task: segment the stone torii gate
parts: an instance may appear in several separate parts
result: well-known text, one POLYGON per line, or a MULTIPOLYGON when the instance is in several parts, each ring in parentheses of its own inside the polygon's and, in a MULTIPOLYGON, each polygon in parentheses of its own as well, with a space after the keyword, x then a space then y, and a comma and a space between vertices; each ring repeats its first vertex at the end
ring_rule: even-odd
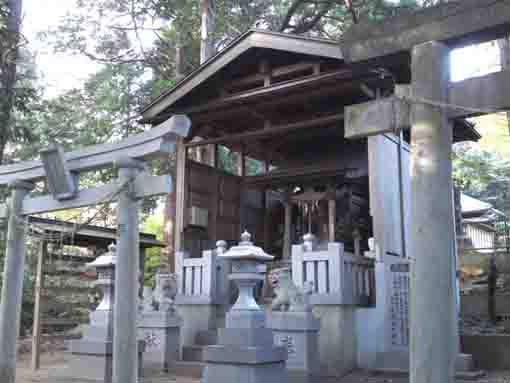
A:
POLYGON ((510 71, 503 71, 455 83, 449 81, 449 51, 458 46, 500 38, 510 33, 510 0, 463 0, 454 1, 400 18, 390 20, 380 24, 358 25, 348 32, 341 46, 343 55, 348 62, 380 69, 382 61, 396 55, 411 53, 411 85, 396 86, 394 96, 348 107, 345 111, 345 136, 349 138, 364 137, 411 128, 412 167, 411 172, 411 249, 410 360, 410 377, 412 383, 446 383, 453 382, 455 356, 458 351, 457 319, 455 314, 454 277, 454 220, 451 153, 453 119, 510 109, 510 71))
POLYGON ((175 150, 177 140, 188 135, 191 121, 185 116, 174 116, 160 125, 146 132, 129 137, 117 143, 97 145, 65 154, 56 147, 40 153, 43 161, 33 161, 0 167, 0 185, 9 185, 11 190, 9 206, 0 206, 0 218, 8 218, 7 248, 0 307, 0 383, 15 383, 16 355, 16 344, 19 330, 23 282, 26 234, 23 217, 33 214, 76 208, 117 200, 117 263, 114 317, 113 363, 113 383, 136 383, 138 375, 137 332, 138 266, 139 261, 138 200, 145 197, 168 194, 172 187, 170 175, 152 176, 147 173, 144 161, 168 155, 175 150), (79 172, 115 167, 118 171, 118 179, 110 184, 88 189, 79 189, 79 172), (52 194, 38 197, 28 197, 29 192, 37 181, 45 181, 52 194))

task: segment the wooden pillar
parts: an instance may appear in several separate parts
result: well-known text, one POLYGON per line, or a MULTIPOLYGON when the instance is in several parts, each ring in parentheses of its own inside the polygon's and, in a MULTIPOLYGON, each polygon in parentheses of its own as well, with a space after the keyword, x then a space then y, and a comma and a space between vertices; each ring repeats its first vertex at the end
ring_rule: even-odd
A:
POLYGON ((336 215, 336 191, 334 187, 330 187, 327 194, 328 202, 328 242, 335 242, 335 237, 336 215))
POLYGON ((212 167, 217 168, 218 154, 218 145, 216 144, 210 144, 208 145, 209 157, 209 165, 212 167))
POLYGON ((179 140, 177 145, 176 166, 176 180, 175 184, 176 202, 175 206, 176 212, 176 216, 174 234, 175 234, 174 247, 174 251, 183 251, 183 232, 185 224, 186 211, 186 171, 187 151, 182 139, 179 140))
POLYGON ((244 151, 244 148, 240 148, 242 149, 238 152, 237 167, 237 174, 242 177, 246 176, 245 175, 246 167, 244 151))
POLYGON ((139 250, 139 268, 138 289, 138 297, 140 300, 141 303, 143 299, 143 289, 145 277, 145 254, 146 248, 144 247, 140 247, 139 250))
POLYGON ((264 249, 269 249, 270 243, 270 209, 268 195, 268 190, 264 189, 263 195, 264 199, 264 222, 263 220, 264 229, 263 234, 264 232, 264 239, 263 243, 264 245, 264 249))
MULTIPOLYGON (((450 383, 454 381, 454 362, 457 351, 457 320, 454 316, 455 298, 454 294, 453 249, 454 234, 451 149, 452 143, 452 128, 447 118, 446 110, 423 103, 412 103, 412 119, 411 144, 412 148, 411 199, 411 255, 410 326, 410 383, 450 383)), ((412 96, 419 99, 426 99, 438 102, 446 102, 449 82, 449 50, 444 44, 436 42, 429 42, 414 47, 412 53, 412 96)))
POLYGON ((41 297, 42 290, 44 287, 44 273, 43 268, 44 262, 47 258, 47 252, 48 244, 46 240, 42 239, 39 244, 39 248, 37 262, 34 293, 34 309, 33 320, 32 342, 31 365, 32 370, 35 371, 39 370, 40 366, 40 356, 41 334, 41 310, 42 306, 41 297))
POLYGON ((26 229, 23 223, 23 218, 20 214, 22 208, 23 200, 28 193, 33 188, 33 184, 21 181, 15 181, 10 186, 12 191, 10 201, 6 254, 3 277, 3 283, 1 292, 0 315, 0 383, 14 383, 15 379, 17 350, 17 341, 20 328, 21 310, 24 274, 25 259, 26 229))
POLYGON ((354 254, 357 256, 362 256, 361 251, 361 235, 359 229, 356 227, 353 231, 352 235, 353 235, 354 250, 354 254))
MULTIPOLYGON (((113 342, 113 383, 138 383, 138 341, 137 334, 138 300, 139 252, 138 203, 134 198, 132 183, 128 185, 120 192, 117 207, 117 258, 115 274, 115 296, 113 342)), ((129 158, 123 158, 116 162, 119 182, 121 184, 134 179, 138 173, 144 169, 143 163, 129 158)))
POLYGON ((284 205, 284 227, 283 250, 283 260, 290 260, 291 256, 291 236, 292 214, 292 204, 290 198, 290 192, 287 192, 283 203, 284 205))

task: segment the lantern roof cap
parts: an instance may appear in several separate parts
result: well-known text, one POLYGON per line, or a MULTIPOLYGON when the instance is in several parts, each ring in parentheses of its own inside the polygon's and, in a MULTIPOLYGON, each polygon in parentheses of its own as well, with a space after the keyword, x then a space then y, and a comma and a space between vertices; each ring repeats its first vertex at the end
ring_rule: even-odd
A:
POLYGON ((116 245, 112 243, 108 247, 108 252, 102 255, 97 258, 92 262, 87 264, 86 266, 92 268, 104 268, 110 266, 115 266, 117 258, 116 253, 116 245))
POLYGON ((241 236, 241 240, 238 245, 232 247, 226 252, 218 256, 222 258, 234 260, 247 260, 270 261, 275 257, 268 254, 260 247, 255 246, 251 240, 251 234, 245 230, 241 236))

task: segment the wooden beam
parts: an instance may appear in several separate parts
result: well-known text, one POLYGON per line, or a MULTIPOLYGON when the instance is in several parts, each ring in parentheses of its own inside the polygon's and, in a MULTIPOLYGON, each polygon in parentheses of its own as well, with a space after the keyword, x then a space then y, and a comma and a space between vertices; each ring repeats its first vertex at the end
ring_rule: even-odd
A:
POLYGON ((241 104, 256 101, 267 97, 291 92, 294 93, 298 89, 307 89, 328 83, 333 83, 337 84, 337 80, 353 80, 358 77, 365 78, 374 78, 379 76, 373 73, 365 73, 354 76, 353 71, 344 69, 328 73, 308 77, 301 79, 281 82, 268 87, 259 88, 215 100, 199 105, 181 110, 180 112, 186 115, 208 111, 208 112, 235 104, 241 104))
MULTIPOLYGON (((94 188, 80 190, 77 197, 71 200, 66 200, 60 201, 56 200, 50 195, 25 199, 21 211, 21 215, 32 215, 55 211, 71 209, 108 202, 116 200, 118 192, 119 185, 116 181, 115 182, 94 188)), ((166 175, 162 176, 140 175, 135 180, 133 187, 133 193, 138 199, 154 196, 168 194, 172 189, 172 180, 170 176, 166 175)), ((0 218, 6 218, 1 215, 0 218)))
POLYGON ((309 120, 293 123, 273 126, 270 128, 236 134, 232 134, 217 138, 208 139, 198 142, 190 142, 185 145, 188 147, 193 147, 210 144, 222 144, 230 142, 239 142, 266 137, 288 133, 299 130, 324 125, 337 123, 343 120, 344 115, 343 113, 329 116, 316 118, 309 120))
POLYGON ((205 111, 192 115, 191 117, 194 123, 231 120, 243 116, 245 118, 250 115, 262 121, 268 118, 263 116, 265 116, 271 109, 277 112, 280 106, 290 105, 301 102, 308 102, 311 100, 330 95, 338 95, 342 93, 337 84, 334 83, 321 86, 314 89, 301 91, 282 97, 269 98, 257 101, 255 103, 241 107, 234 105, 226 109, 221 109, 209 112, 205 111))
POLYGON ((344 34, 340 43, 342 54, 347 62, 355 62, 388 56, 404 51, 409 51, 415 46, 430 41, 437 41, 444 42, 453 46, 460 46, 485 41, 493 40, 507 35, 510 25, 510 2, 506 0, 463 0, 431 7, 405 16, 396 16, 378 23, 362 23, 355 25, 344 34))
MULTIPOLYGON (((153 129, 127 138, 118 142, 97 145, 74 151, 65 154, 66 162, 71 172, 86 171, 110 167, 118 157, 130 157, 135 159, 148 160, 174 152, 176 137, 186 137, 192 124, 186 116, 178 115, 170 118, 153 129)), ((0 167, 0 185, 6 185, 14 180, 37 181, 46 178, 42 162, 37 160, 8 165, 0 167)))

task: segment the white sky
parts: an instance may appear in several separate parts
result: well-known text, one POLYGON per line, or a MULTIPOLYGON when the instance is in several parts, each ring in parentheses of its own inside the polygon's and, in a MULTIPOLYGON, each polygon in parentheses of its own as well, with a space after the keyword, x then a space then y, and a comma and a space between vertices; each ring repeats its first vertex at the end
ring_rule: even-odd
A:
POLYGON ((66 12, 72 10, 75 5, 75 0, 24 0, 24 9, 23 32, 28 39, 31 50, 36 52, 38 68, 42 76, 42 81, 46 86, 46 95, 51 96, 72 88, 77 87, 91 74, 97 70, 98 66, 85 57, 76 55, 60 54, 53 53, 51 49, 36 39, 36 34, 47 30, 52 27, 58 25, 60 17, 64 16, 66 12))
MULTIPOLYGON (((43 82, 46 86, 46 96, 52 96, 74 87, 78 87, 88 76, 97 70, 98 66, 85 57, 66 54, 54 54, 51 49, 37 40, 36 34, 58 25, 59 19, 75 7, 75 0, 24 0, 24 34, 28 38, 31 49, 37 54, 38 69, 41 73, 43 82)), ((479 47, 470 47, 455 51, 452 55, 452 80, 457 81, 467 77, 484 74, 491 71, 499 70, 498 65, 499 55, 498 50, 494 43, 489 43, 479 47)))

